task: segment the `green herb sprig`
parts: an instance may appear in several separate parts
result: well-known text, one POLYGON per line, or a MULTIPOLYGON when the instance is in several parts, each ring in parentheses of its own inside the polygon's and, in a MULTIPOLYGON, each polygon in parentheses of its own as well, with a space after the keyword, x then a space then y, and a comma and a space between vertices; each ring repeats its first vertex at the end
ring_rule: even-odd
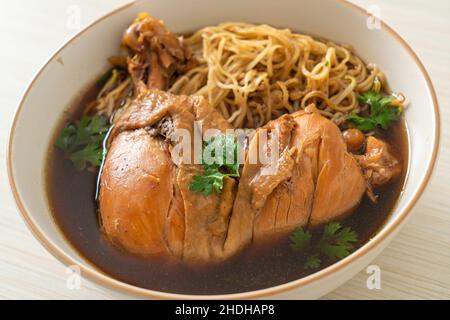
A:
POLYGON ((363 131, 371 131, 378 127, 383 129, 387 129, 393 121, 397 120, 401 113, 401 109, 391 104, 396 99, 392 96, 384 96, 379 92, 371 90, 359 95, 358 100, 361 104, 369 106, 369 114, 366 118, 355 113, 350 114, 347 118, 348 122, 357 128, 363 131))
POLYGON ((92 116, 94 117, 83 116, 79 121, 68 123, 62 131, 55 144, 56 147, 63 151, 64 155, 64 158, 71 160, 77 170, 82 170, 89 166, 97 167, 100 166, 102 159, 102 143, 105 137, 109 127, 107 120, 101 116, 92 116))
POLYGON ((219 134, 206 141, 203 146, 203 155, 202 160, 203 174, 194 176, 190 184, 190 190, 207 196, 213 192, 220 193, 222 192, 224 180, 225 177, 239 177, 239 145, 236 138, 232 135, 228 134, 219 134))
POLYGON ((301 254, 304 259, 304 263, 303 267, 306 269, 316 269, 320 267, 323 259, 327 259, 329 261, 336 261, 345 257, 348 256, 353 248, 353 244, 358 241, 356 232, 352 231, 349 227, 342 227, 340 223, 332 222, 324 226, 321 238, 317 242, 313 242, 311 232, 306 231, 302 228, 296 229, 290 236, 291 248, 301 254))

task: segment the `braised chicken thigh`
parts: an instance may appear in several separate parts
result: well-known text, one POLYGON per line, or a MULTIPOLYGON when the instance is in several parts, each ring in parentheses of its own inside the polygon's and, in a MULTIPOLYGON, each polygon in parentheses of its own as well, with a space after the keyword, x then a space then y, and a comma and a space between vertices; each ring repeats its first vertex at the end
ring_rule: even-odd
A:
POLYGON ((358 206, 366 190, 387 183, 399 174, 402 165, 389 153, 387 144, 372 137, 364 141, 364 135, 352 133, 352 128, 343 135, 336 124, 322 115, 313 104, 303 110, 281 116, 258 128, 243 151, 243 162, 239 169, 240 177, 225 177, 219 190, 208 195, 196 192, 191 186, 193 179, 204 171, 201 162, 195 161, 199 153, 194 141, 196 136, 202 137, 207 129, 215 129, 221 134, 234 127, 202 96, 175 95, 165 91, 172 76, 186 71, 196 63, 181 39, 169 32, 161 22, 147 15, 140 15, 125 33, 122 42, 129 49, 128 70, 135 87, 135 101, 120 113, 109 138, 110 147, 105 161, 100 184, 99 210, 103 232, 112 242, 133 253, 143 255, 160 254, 197 262, 221 261, 232 256, 253 242, 275 235, 286 235, 296 228, 315 229, 327 223, 344 219, 358 206), (179 150, 180 132, 187 133, 187 149, 179 150), (349 153, 360 149, 365 141, 365 154, 359 155, 349 153))
MULTIPOLYGON (((316 112, 314 107, 271 121, 256 132, 249 144, 239 181, 226 177, 223 193, 206 196, 190 190, 189 185, 194 175, 202 171, 201 166, 192 161, 174 163, 172 153, 176 141, 172 135, 177 129, 184 129, 193 137, 199 122, 204 130, 214 128, 222 132, 230 128, 228 122, 201 97, 176 96, 157 90, 150 90, 140 96, 132 106, 121 116, 112 132, 112 141, 101 178, 100 211, 103 229, 108 238, 132 252, 140 254, 163 253, 194 261, 211 261, 222 260, 234 254, 257 238, 263 237, 268 234, 287 233, 298 227, 314 228, 330 221, 342 219, 358 205, 366 188, 366 181, 354 157, 347 152, 345 143, 336 125, 316 112), (259 153, 259 136, 266 129, 273 139, 278 138, 278 151, 280 155, 271 172, 264 174, 263 169, 272 164, 250 163, 251 155, 259 153)), ((195 151, 192 143, 192 156, 195 151)))

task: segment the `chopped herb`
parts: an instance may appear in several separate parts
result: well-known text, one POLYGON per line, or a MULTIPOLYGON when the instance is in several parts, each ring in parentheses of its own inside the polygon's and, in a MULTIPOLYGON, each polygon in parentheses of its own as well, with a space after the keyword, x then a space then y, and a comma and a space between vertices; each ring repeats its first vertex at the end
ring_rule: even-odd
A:
POLYGON ((64 155, 64 158, 71 160, 77 170, 83 170, 89 165, 95 167, 100 166, 102 159, 102 143, 108 130, 108 125, 107 121, 104 117, 98 116, 91 117, 83 116, 79 121, 68 123, 62 131, 55 144, 56 147, 63 151, 64 155))
POLYGON ((290 236, 291 246, 293 250, 298 252, 303 256, 304 262, 303 267, 306 269, 315 269, 320 267, 323 259, 327 259, 329 261, 335 261, 348 256, 353 248, 353 243, 357 242, 357 234, 348 227, 342 227, 340 223, 333 223, 326 224, 323 230, 321 238, 316 242, 312 242, 312 233, 301 228, 296 229, 290 236))
POLYGON ((319 244, 319 251, 330 259, 334 260, 341 259, 349 255, 353 245, 351 244, 357 242, 357 234, 348 227, 343 227, 338 223, 330 223, 325 225, 322 238, 319 244))
POLYGON ((308 256, 305 260, 304 265, 304 269, 316 269, 320 267, 321 261, 318 253, 308 256))
POLYGON ((361 104, 368 105, 370 108, 369 116, 365 117, 359 115, 355 113, 350 114, 347 118, 348 123, 349 122, 357 128, 363 131, 371 131, 378 127, 383 129, 387 129, 391 123, 393 121, 398 119, 401 113, 401 109, 391 104, 395 98, 392 96, 384 96, 380 93, 375 91, 368 91, 359 96, 358 99, 361 104))
POLYGON ((202 160, 203 174, 194 176, 190 185, 190 190, 208 196, 211 192, 222 193, 224 177, 239 177, 239 145, 236 138, 232 135, 226 134, 219 134, 204 143, 202 160))
POLYGON ((291 247, 296 251, 305 251, 310 249, 311 243, 312 234, 308 231, 303 230, 303 228, 298 228, 292 233, 290 237, 291 243, 291 247))
POLYGON ((325 63, 325 67, 329 67, 330 66, 330 62, 327 60, 325 63))

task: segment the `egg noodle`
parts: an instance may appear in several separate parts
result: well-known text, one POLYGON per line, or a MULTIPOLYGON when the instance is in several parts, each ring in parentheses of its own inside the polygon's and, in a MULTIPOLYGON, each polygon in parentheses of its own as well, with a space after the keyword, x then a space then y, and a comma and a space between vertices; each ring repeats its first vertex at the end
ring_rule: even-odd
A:
MULTIPOLYGON (((321 41, 306 35, 295 33, 288 29, 277 29, 267 25, 228 22, 214 26, 206 27, 185 38, 184 42, 191 50, 198 63, 193 69, 173 80, 168 91, 177 94, 202 95, 208 99, 211 105, 219 109, 226 119, 236 128, 256 128, 281 115, 303 109, 310 103, 314 103, 321 113, 339 125, 344 122, 348 114, 361 111, 357 99, 358 94, 377 86, 379 91, 385 82, 384 77, 376 65, 366 65, 353 51, 349 46, 338 45, 329 41, 321 41)), ((110 116, 116 110, 131 103, 130 90, 132 83, 129 76, 123 77, 114 72, 89 108, 110 116)))
POLYGON ((277 29, 267 25, 257 25, 230 22, 204 28, 185 39, 185 43, 192 49, 195 58, 200 62, 198 66, 176 80, 168 91, 179 94, 195 94, 205 96, 214 107, 218 108, 234 127, 258 127, 283 114, 305 108, 310 103, 314 103, 323 115, 340 124, 350 112, 358 112, 357 94, 371 89, 375 79, 384 80, 383 75, 375 65, 366 66, 360 58, 353 54, 351 48, 338 45, 334 43, 316 40, 309 36, 291 32, 289 29, 277 29))

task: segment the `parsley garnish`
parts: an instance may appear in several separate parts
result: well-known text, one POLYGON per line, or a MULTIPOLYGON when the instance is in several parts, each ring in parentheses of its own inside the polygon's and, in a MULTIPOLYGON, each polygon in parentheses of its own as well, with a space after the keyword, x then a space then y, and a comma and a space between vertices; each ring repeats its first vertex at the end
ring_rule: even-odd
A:
POLYGON ((62 131, 55 144, 56 147, 62 150, 64 154, 64 158, 71 160, 77 170, 84 170, 88 164, 95 167, 100 166, 102 159, 102 143, 108 130, 108 125, 107 121, 104 117, 98 116, 91 117, 83 116, 81 119, 75 122, 68 123, 62 131))
POLYGON ((304 263, 303 267, 306 269, 316 269, 320 266, 324 258, 330 261, 335 261, 343 258, 350 254, 350 253, 353 248, 353 243, 357 242, 357 234, 348 227, 342 227, 340 223, 333 222, 325 225, 322 235, 318 242, 314 243, 313 244, 311 232, 303 230, 303 228, 297 229, 290 235, 291 247, 294 251, 298 251, 304 257, 304 263))
POLYGON ((190 190, 208 196, 213 190, 217 193, 221 193, 223 186, 223 181, 225 177, 239 177, 239 145, 236 138, 232 135, 226 134, 219 134, 204 143, 203 148, 202 167, 203 165, 203 174, 194 176, 189 186, 190 190))
POLYGON ((370 106, 369 116, 365 117, 359 115, 355 113, 350 114, 347 119, 352 124, 357 128, 363 131, 370 131, 378 127, 383 129, 387 129, 391 123, 391 122, 399 118, 401 112, 400 108, 393 106, 392 103, 395 98, 391 96, 384 96, 380 93, 372 90, 362 94, 358 97, 358 101, 362 104, 370 106))

